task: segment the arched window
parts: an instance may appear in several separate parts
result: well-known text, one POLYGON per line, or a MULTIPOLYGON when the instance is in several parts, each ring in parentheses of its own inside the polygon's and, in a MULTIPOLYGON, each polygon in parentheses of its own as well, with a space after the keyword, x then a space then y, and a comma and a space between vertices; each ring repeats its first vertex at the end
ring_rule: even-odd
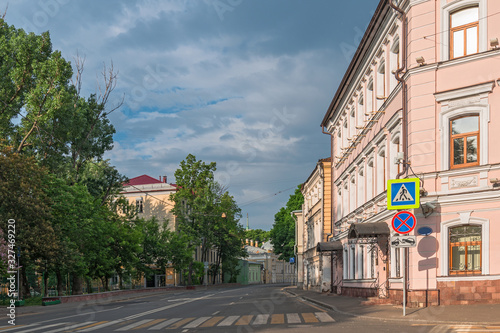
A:
POLYGON ((400 68, 400 47, 399 38, 400 37, 396 36, 390 51, 390 64, 391 68, 390 79, 390 91, 391 93, 396 86, 397 86, 398 82, 395 76, 396 71, 400 68))
POLYGON ((450 255, 449 270, 450 275, 481 274, 482 271, 481 266, 482 231, 482 227, 479 225, 463 225, 465 226, 460 226, 449 228, 449 251, 450 255))
POLYGON ((366 106, 366 114, 369 114, 373 112, 374 111, 373 104, 374 89, 373 80, 374 79, 370 78, 367 87, 366 106))
POLYGON ((349 206, 349 211, 351 212, 355 210, 356 208, 356 185, 355 178, 353 175, 350 180, 350 188, 349 193, 350 191, 349 206))
POLYGON ((373 173, 374 167, 374 163, 373 158, 368 161, 367 165, 366 180, 366 200, 368 201, 372 199, 373 197, 373 189, 374 177, 373 173))
POLYGON ((386 158, 385 149, 380 149, 377 155, 377 164, 376 166, 377 170, 376 172, 377 176, 376 183, 377 195, 384 191, 386 188, 386 158))
POLYGON ((386 70, 385 65, 385 61, 386 60, 382 59, 378 67, 377 74, 377 89, 376 93, 377 107, 377 111, 382 105, 386 97, 386 93, 385 84, 386 86, 385 77, 386 70))
POLYGON ((455 168, 465 167, 479 165, 479 138, 480 134, 479 129, 479 116, 476 115, 472 116, 468 116, 452 119, 450 121, 450 167, 455 168))
POLYGON ((471 54, 477 53, 479 49, 479 7, 468 7, 451 13, 450 18, 450 58, 455 58, 471 54))
POLYGON ((361 94, 360 95, 358 99, 357 122, 357 126, 359 127, 363 127, 364 125, 363 120, 364 122, 364 112, 365 114, 364 96, 365 95, 361 94))
POLYGON ((362 168, 360 168, 358 174, 357 196, 357 202, 359 207, 365 203, 364 192, 365 182, 364 173, 364 169, 362 168))

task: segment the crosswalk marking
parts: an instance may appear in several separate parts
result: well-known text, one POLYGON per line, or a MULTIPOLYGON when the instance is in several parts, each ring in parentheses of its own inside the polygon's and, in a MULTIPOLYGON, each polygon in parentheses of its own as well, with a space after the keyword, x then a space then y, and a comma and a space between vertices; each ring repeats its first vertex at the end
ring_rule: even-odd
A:
POLYGON ((212 327, 214 326, 224 318, 223 316, 215 316, 217 317, 213 317, 201 325, 200 327, 212 327))
POLYGON ((168 320, 167 320, 162 323, 148 329, 149 330, 160 330, 182 319, 180 318, 173 318, 168 320))
POLYGON ((296 324, 301 323, 300 317, 299 317, 298 313, 289 313, 291 314, 287 314, 287 322, 290 324, 296 324))
POLYGON ((116 331, 126 331, 137 327, 149 322, 153 320, 154 319, 144 319, 146 320, 141 320, 138 322, 133 323, 115 330, 116 331))
POLYGON ((15 333, 25 333, 37 331, 45 329, 52 327, 64 325, 69 324, 65 322, 63 323, 51 324, 51 325, 39 327, 34 327, 27 330, 19 331, 15 333))
POLYGON ((322 322, 335 322, 335 320, 325 312, 316 312, 315 314, 318 319, 322 322))
POLYGON ((5 332, 16 330, 20 328, 26 328, 36 326, 40 324, 30 324, 28 325, 15 325, 14 327, 10 326, 8 326, 0 328, 0 329, 2 333, 5 332))
POLYGON ((303 318, 306 323, 313 323, 318 322, 318 319, 316 317, 313 313, 303 313, 301 314, 303 318))
POLYGON ((192 317, 190 318, 186 318, 179 321, 172 325, 173 326, 168 327, 168 329, 176 329, 190 322, 196 318, 192 317))
POLYGON ((229 326, 233 324, 240 316, 229 316, 220 323, 216 326, 229 326))
POLYGON ((116 320, 102 323, 101 325, 98 325, 84 329, 77 331, 80 332, 87 332, 96 330, 100 329, 104 327, 112 326, 112 325, 121 323, 124 320, 120 319, 118 320, 116 320))
POLYGON ((258 316, 257 314, 255 321, 254 319, 253 325, 262 325, 267 324, 268 318, 269 320, 269 315, 267 314, 259 314, 258 316))
POLYGON ((197 319, 188 324, 189 325, 184 326, 184 328, 194 328, 198 327, 198 326, 206 321, 212 317, 201 317, 197 319))
POLYGON ((273 314, 271 317, 271 324, 283 324, 284 322, 284 314, 273 314))
POLYGON ((45 331, 44 333, 53 333, 60 332, 76 328, 83 326, 85 326, 96 322, 94 321, 90 321, 86 322, 72 325, 70 326, 66 326, 62 328, 57 329, 49 331, 45 331))
POLYGON ((241 316, 239 320, 234 324, 236 325, 249 325, 251 320, 252 320, 253 316, 254 315, 244 315, 246 316, 241 316))
MULTIPOLYGON (((168 329, 170 330, 179 328, 188 329, 210 327, 225 327, 232 326, 280 324, 323 323, 331 323, 336 321, 326 312, 316 312, 314 313, 297 313, 244 315, 224 316, 212 316, 181 318, 140 319, 125 320, 125 318, 112 321, 99 321, 101 322, 90 321, 78 323, 74 322, 68 322, 52 324, 45 326, 37 324, 27 325, 23 327, 19 326, 15 327, 2 327, 0 333, 15 331, 15 333, 34 332, 52 333, 63 332, 89 332, 103 329, 107 326, 109 331, 126 331, 146 329, 153 331, 168 329)), ((465 326, 449 326, 459 330, 465 326)))

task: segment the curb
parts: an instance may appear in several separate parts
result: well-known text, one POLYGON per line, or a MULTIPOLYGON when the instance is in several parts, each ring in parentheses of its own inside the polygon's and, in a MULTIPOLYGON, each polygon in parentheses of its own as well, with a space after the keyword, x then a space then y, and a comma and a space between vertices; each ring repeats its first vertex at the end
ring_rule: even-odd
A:
MULTIPOLYGON (((344 315, 364 319, 378 320, 385 321, 410 322, 414 322, 424 324, 431 324, 460 325, 477 325, 481 323, 477 322, 471 322, 449 321, 430 320, 426 319, 417 319, 405 317, 399 318, 384 318, 365 315, 361 315, 353 313, 340 310, 336 307, 332 305, 310 298, 306 296, 301 296, 285 288, 283 290, 288 293, 303 300, 344 315)), ((483 323, 481 324, 488 325, 500 325, 500 322, 493 322, 489 323, 483 323)))

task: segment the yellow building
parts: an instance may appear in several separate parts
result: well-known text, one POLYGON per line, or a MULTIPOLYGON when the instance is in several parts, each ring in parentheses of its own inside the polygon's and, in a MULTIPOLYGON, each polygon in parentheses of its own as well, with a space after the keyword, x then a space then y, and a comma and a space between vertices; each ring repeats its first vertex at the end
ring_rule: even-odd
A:
MULTIPOLYGON (((125 184, 121 195, 126 198, 131 205, 135 206, 137 211, 138 217, 148 219, 154 217, 160 222, 168 219, 168 228, 173 231, 176 229, 176 222, 175 217, 171 211, 174 207, 174 203, 170 198, 171 194, 175 193, 176 189, 176 185, 167 183, 166 175, 157 179, 147 175, 143 175, 131 179, 125 184)), ((160 272, 152 277, 147 277, 144 281, 144 287, 159 287, 167 285, 176 285, 178 281, 178 275, 176 278, 173 268, 167 268, 166 272, 160 272)))

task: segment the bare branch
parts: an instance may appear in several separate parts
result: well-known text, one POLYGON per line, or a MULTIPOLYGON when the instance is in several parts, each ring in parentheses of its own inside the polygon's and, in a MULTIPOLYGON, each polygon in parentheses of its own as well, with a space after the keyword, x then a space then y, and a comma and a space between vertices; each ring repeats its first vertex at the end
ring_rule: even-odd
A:
POLYGON ((85 60, 85 56, 81 57, 78 51, 77 52, 76 56, 74 56, 76 71, 74 82, 72 78, 72 82, 73 84, 77 90, 77 92, 76 93, 78 97, 80 94, 82 83, 82 76, 84 68, 85 60))
POLYGON ((8 2, 4 11, 4 13, 3 13, 1 18, 4 20, 6 16, 8 8, 8 2))

